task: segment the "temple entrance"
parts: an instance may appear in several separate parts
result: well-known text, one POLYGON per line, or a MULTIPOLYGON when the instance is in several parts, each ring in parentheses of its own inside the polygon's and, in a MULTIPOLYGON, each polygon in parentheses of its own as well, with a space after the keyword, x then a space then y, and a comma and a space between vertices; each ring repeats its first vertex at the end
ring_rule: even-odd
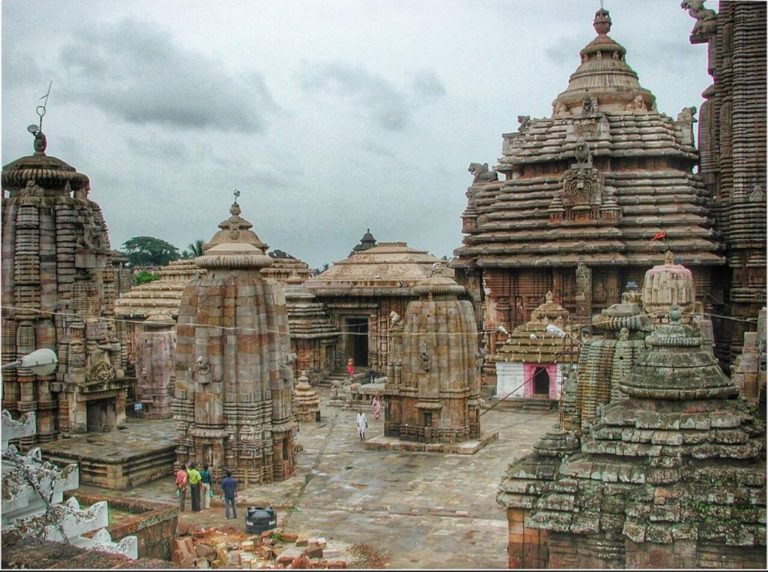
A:
POLYGON ((368 367, 368 321, 367 317, 350 317, 346 319, 347 345, 349 354, 354 360, 355 367, 368 367))
POLYGON ((548 396, 549 394, 550 378, 546 368, 537 368, 533 381, 534 381, 534 395, 538 396, 541 395, 548 396))
POLYGON ((115 407, 115 398, 88 401, 86 405, 86 426, 87 432, 108 432, 115 428, 117 421, 115 407))

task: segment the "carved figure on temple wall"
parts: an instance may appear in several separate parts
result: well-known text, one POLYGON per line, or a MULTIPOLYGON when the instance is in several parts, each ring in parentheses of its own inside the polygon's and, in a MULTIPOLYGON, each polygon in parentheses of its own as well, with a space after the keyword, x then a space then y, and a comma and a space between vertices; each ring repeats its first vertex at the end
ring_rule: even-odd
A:
POLYGON ((193 373, 196 381, 202 384, 207 384, 211 382, 212 378, 209 360, 203 356, 198 356, 196 363, 196 369, 193 373))
POLYGON ((420 353, 419 353, 421 361, 422 367, 425 372, 429 372, 431 368, 431 357, 428 351, 426 342, 422 342, 420 346, 420 353))
POLYGON ((579 138, 577 141, 574 153, 575 153, 575 157, 578 163, 587 164, 592 164, 592 160, 589 145, 585 139, 579 138))
POLYGON ((528 115, 521 115, 517 117, 517 119, 519 124, 518 131, 521 133, 527 130, 531 123, 531 117, 528 115))
POLYGON ((554 116, 559 118, 562 117, 566 117, 570 115, 567 105, 563 102, 560 101, 555 103, 554 110, 554 116))
POLYGON ((647 112, 648 110, 644 100, 641 94, 637 94, 632 101, 625 106, 625 110, 635 112, 647 112))
POLYGON ((46 150, 47 146, 47 139, 42 131, 37 131, 34 136, 34 142, 33 146, 36 153, 42 153, 46 150))
POLYGON ((585 96, 582 101, 582 114, 585 115, 591 114, 597 111, 597 103, 595 98, 589 96, 585 96))
POLYGON ((478 163, 474 162, 469 164, 468 171, 474 175, 473 183, 492 181, 498 180, 498 172, 489 169, 488 163, 478 163))
POLYGON ((681 111, 677 116, 677 121, 692 123, 697 122, 695 116, 697 112, 697 109, 694 105, 689 107, 684 107, 681 111))
POLYGON ((690 16, 697 20, 691 33, 692 36, 701 37, 716 33, 717 27, 717 15, 714 10, 704 7, 705 0, 684 0, 681 4, 681 9, 687 9, 690 16))
POLYGON ((88 200, 88 194, 90 189, 86 186, 75 190, 73 195, 74 199, 84 202, 88 200))
POLYGON ((399 314, 397 312, 393 311, 390 314, 390 329, 391 329, 397 326, 401 322, 401 318, 399 314))

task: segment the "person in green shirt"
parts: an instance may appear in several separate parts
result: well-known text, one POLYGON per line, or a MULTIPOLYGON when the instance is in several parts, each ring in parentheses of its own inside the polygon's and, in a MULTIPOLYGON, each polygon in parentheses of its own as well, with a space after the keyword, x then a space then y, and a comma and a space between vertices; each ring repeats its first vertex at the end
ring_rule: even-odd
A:
POLYGON ((191 495, 192 512, 199 512, 201 509, 200 504, 201 474, 196 468, 196 464, 191 463, 187 472, 191 495))
POLYGON ((203 509, 210 509, 210 499, 213 494, 212 491, 213 478, 209 470, 209 464, 204 464, 203 468, 200 472, 201 478, 201 484, 202 506, 203 509))

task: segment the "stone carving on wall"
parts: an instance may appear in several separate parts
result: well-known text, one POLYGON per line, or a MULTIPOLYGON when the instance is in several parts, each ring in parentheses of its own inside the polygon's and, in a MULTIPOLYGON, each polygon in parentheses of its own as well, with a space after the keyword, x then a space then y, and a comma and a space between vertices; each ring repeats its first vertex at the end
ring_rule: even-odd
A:
POLYGON ((587 142, 584 138, 579 138, 577 141, 574 153, 576 159, 578 163, 591 165, 592 163, 591 151, 587 142))
POLYGON ((212 375, 211 371, 210 364, 207 358, 203 356, 198 356, 196 363, 196 368, 193 373, 196 381, 204 385, 210 383, 212 380, 212 375))
POLYGON ((431 368, 431 357, 428 350, 426 342, 422 342, 420 346, 419 354, 421 361, 421 366, 425 372, 429 372, 431 368))
POLYGON ((681 9, 687 9, 690 16, 697 20, 691 33, 691 37, 692 43, 697 43, 701 41, 706 41, 707 37, 717 32, 717 15, 714 10, 704 7, 705 0, 684 0, 681 4, 681 9))
POLYGON ((528 115, 519 115, 517 118, 519 125, 518 132, 522 133, 526 131, 529 127, 531 123, 531 117, 528 115))
POLYGON ((474 162, 469 164, 468 171, 474 175, 473 184, 498 180, 498 172, 489 169, 488 163, 478 163, 474 162))
POLYGON ((597 112, 597 101, 596 97, 592 96, 585 96, 582 101, 582 115, 587 115, 592 114, 597 112))
POLYGON ((102 383, 112 381, 116 376, 115 371, 110 362, 105 361, 101 361, 94 366, 86 375, 86 384, 94 383, 102 383))
POLYGON ((562 203, 565 211, 563 216, 567 220, 580 220, 584 218, 594 219, 598 217, 602 196, 602 182, 599 171, 595 169, 579 168, 581 169, 570 169, 565 173, 563 180, 562 203))

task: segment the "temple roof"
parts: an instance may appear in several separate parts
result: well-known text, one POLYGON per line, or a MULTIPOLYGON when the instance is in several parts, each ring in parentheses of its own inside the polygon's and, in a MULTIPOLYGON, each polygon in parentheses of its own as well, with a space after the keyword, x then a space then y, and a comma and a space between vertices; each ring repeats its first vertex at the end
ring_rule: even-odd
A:
POLYGON ((519 132, 504 134, 502 153, 495 170, 506 175, 506 180, 473 183, 468 194, 469 200, 464 217, 469 233, 455 253, 460 258, 451 264, 455 267, 497 267, 574 266, 581 261, 594 266, 648 266, 662 261, 666 249, 673 249, 682 262, 698 265, 721 265, 725 262, 710 210, 713 200, 700 176, 692 172, 698 156, 692 142, 692 118, 672 118, 655 110, 653 94, 639 86, 635 72, 624 62, 625 49, 607 35, 611 24, 607 11, 599 10, 594 21, 598 36, 581 51, 582 61, 564 92, 555 99, 553 117, 536 119, 520 116, 519 132), (663 230, 664 240, 652 240, 663 230))
POLYGON ((177 260, 162 268, 157 272, 160 276, 159 280, 139 285, 121 295, 115 302, 115 312, 120 316, 134 318, 147 318, 155 315, 164 314, 176 318, 178 314, 181 297, 187 283, 198 274, 206 272, 190 260, 177 260))
MULTIPOLYGON (((334 263, 328 270, 304 282, 308 289, 318 295, 355 296, 387 295, 396 296, 412 296, 412 287, 430 276, 433 265, 441 261, 424 251, 408 247, 405 242, 381 242, 376 246, 356 253, 341 261, 334 263)), ((444 269, 445 275, 453 279, 453 271, 444 269)))
POLYGON ((32 182, 44 188, 61 188, 68 184, 71 190, 75 190, 89 186, 89 180, 87 176, 76 171, 76 169, 62 160, 45 154, 47 143, 46 136, 39 130, 35 136, 35 153, 18 159, 4 166, 2 172, 2 184, 4 189, 21 188, 32 182))

